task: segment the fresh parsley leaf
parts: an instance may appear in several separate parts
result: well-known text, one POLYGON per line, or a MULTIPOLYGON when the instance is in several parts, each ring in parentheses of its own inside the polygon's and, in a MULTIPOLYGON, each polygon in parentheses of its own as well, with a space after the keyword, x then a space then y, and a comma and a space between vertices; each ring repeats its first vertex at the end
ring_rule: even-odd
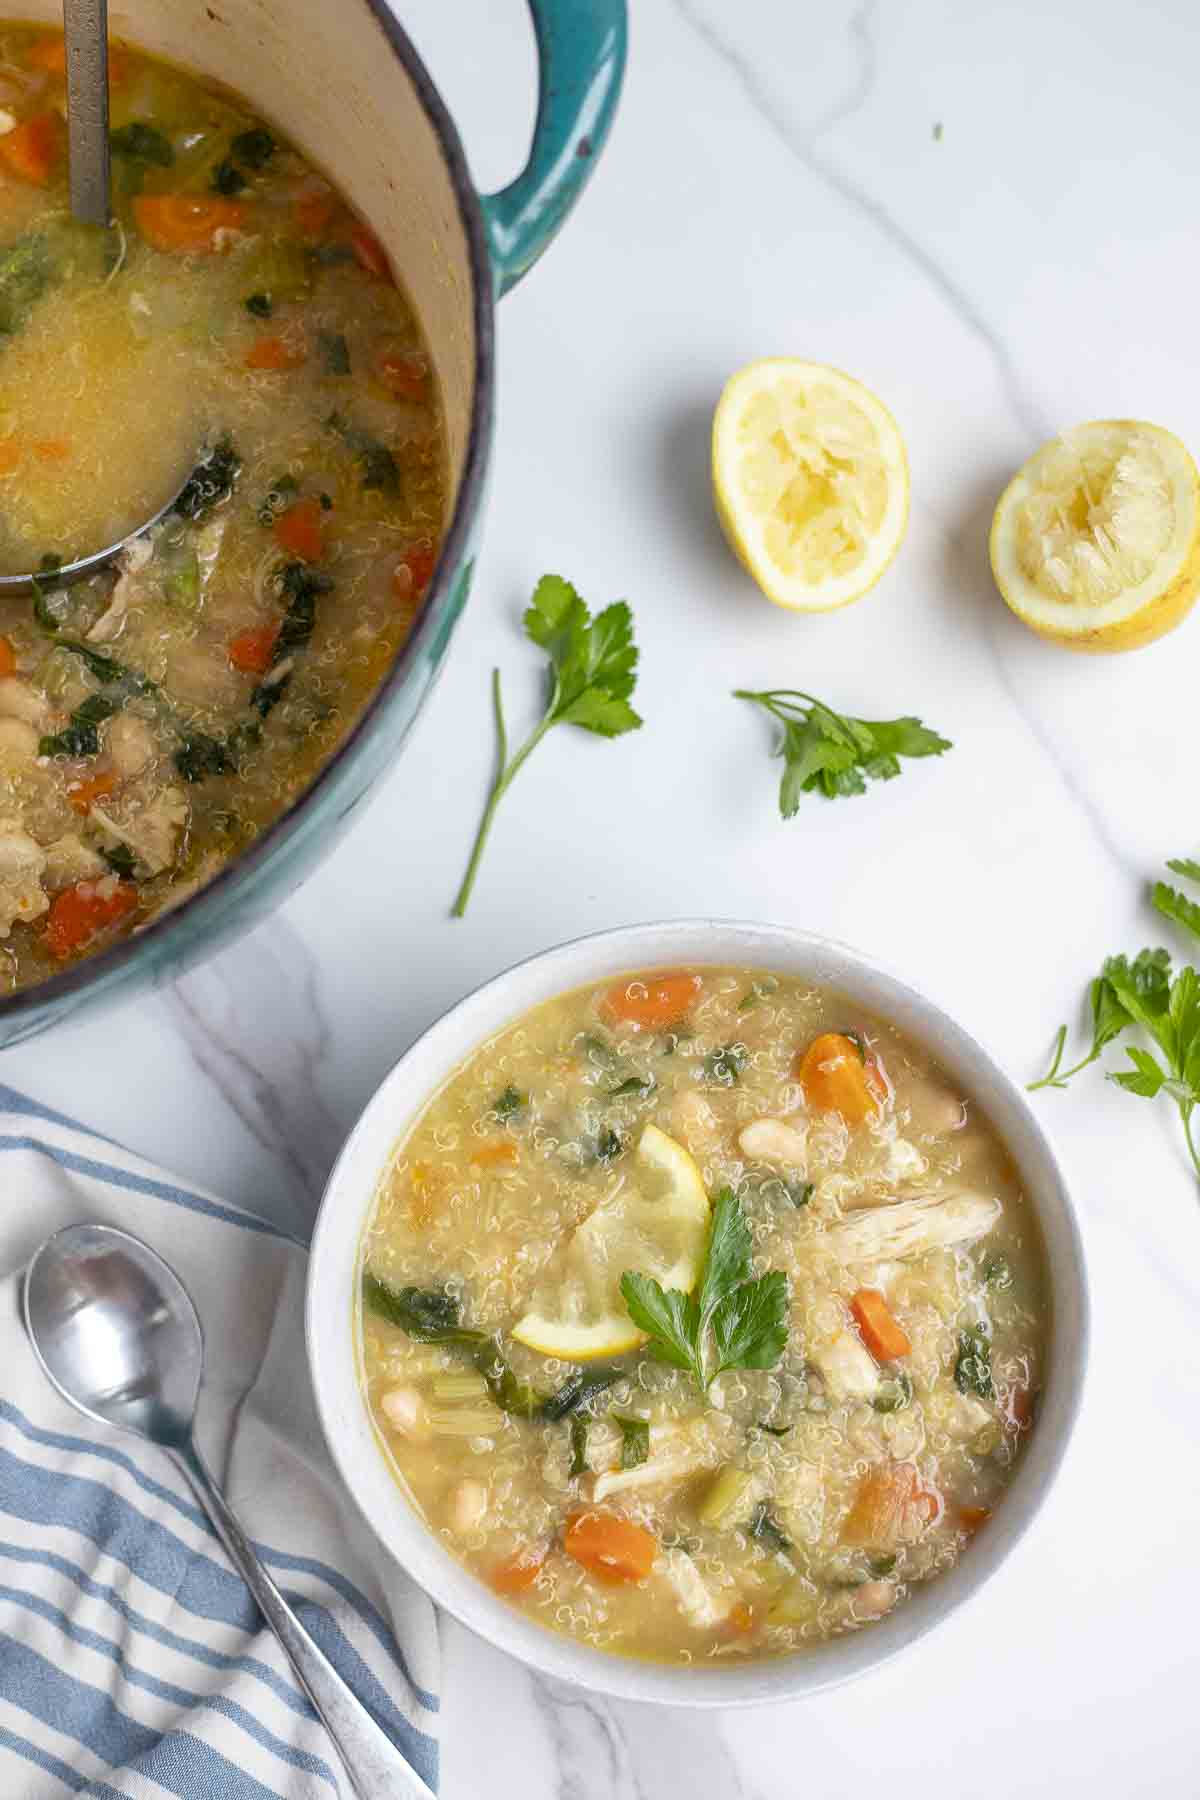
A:
POLYGON ((990 1344, 986 1330, 980 1325, 959 1332, 959 1348, 954 1370, 954 1379, 959 1391, 965 1394, 973 1394, 982 1399, 994 1398, 994 1389, 990 1361, 990 1344))
POLYGON ((712 1316, 712 1329, 718 1357, 715 1375, 732 1368, 767 1369, 775 1367, 787 1344, 788 1284, 784 1272, 775 1270, 743 1286, 720 1302, 712 1316))
POLYGON ((744 1044, 736 1043, 723 1046, 705 1057, 703 1066, 706 1080, 729 1088, 737 1083, 748 1059, 748 1050, 744 1044))
POLYGON ((133 161, 165 168, 172 166, 175 160, 174 150, 168 138, 158 129, 144 122, 136 120, 110 132, 110 147, 113 154, 133 161))
POLYGON ((866 792, 866 780, 890 780, 901 772, 899 759, 941 755, 953 745, 914 717, 872 722, 842 715, 810 695, 797 690, 778 689, 761 691, 735 690, 735 696, 760 706, 783 727, 777 753, 785 761, 779 796, 780 814, 785 820, 795 815, 803 792, 819 792, 827 798, 848 797, 866 792))
POLYGON ((792 1547, 791 1542, 779 1526, 767 1502, 762 1500, 758 1505, 751 1517, 748 1527, 750 1536, 764 1544, 774 1552, 786 1554, 792 1547))
POLYGON ((242 191, 248 185, 246 176, 239 170, 231 159, 225 158, 214 167, 210 185, 216 193, 230 198, 242 191))
POLYGON ((135 875, 136 859, 132 850, 126 843, 122 842, 108 848, 101 848, 100 854, 111 870, 122 879, 131 880, 135 875))
POLYGON ((231 495, 241 468, 241 459, 228 435, 220 438, 188 477, 175 503, 175 512, 193 521, 199 521, 231 495))
POLYGON ((17 334, 36 303, 51 284, 58 271, 58 261, 48 235, 42 232, 31 232, 20 237, 0 250, 0 338, 17 334))
POLYGON ((362 491, 376 491, 395 497, 400 493, 400 471, 391 450, 369 432, 348 422, 340 413, 334 411, 325 420, 326 427, 338 435, 360 462, 362 491))
POLYGON ((612 1161, 622 1153, 623 1145, 620 1136, 614 1131, 610 1129, 605 1129, 599 1135, 596 1146, 596 1161, 606 1164, 612 1161))
POLYGON ((1124 955, 1108 957, 1089 987, 1092 1041, 1089 1051, 1069 1069, 1061 1067, 1068 1038, 1068 1026, 1062 1025, 1056 1035, 1051 1067, 1043 1078, 1028 1085, 1028 1092, 1047 1087, 1064 1088, 1072 1077, 1097 1060, 1105 1048, 1130 1026, 1134 1017, 1119 995, 1118 988, 1123 983, 1148 999, 1158 996, 1164 998, 1170 983, 1170 957, 1166 949, 1142 949, 1131 964, 1124 955))
POLYGON ((643 722, 628 702, 635 685, 638 654, 633 638, 631 612, 626 602, 613 603, 594 617, 575 589, 560 576, 548 574, 539 580, 523 619, 527 637, 547 653, 546 703, 542 718, 519 749, 510 755, 502 702, 499 669, 494 670, 492 691, 498 750, 496 771, 462 884, 451 909, 454 917, 464 916, 499 802, 534 749, 553 726, 568 723, 609 738, 639 727, 643 722))
POLYGON ((697 1355, 700 1315, 695 1300, 676 1289, 666 1290, 652 1277, 636 1272, 626 1271, 621 1278, 620 1289, 631 1319, 650 1339, 647 1349, 653 1358, 693 1374, 701 1388, 706 1385, 697 1355))
POLYGON ((317 342, 324 366, 324 372, 330 376, 340 377, 349 375, 351 371, 350 355, 346 338, 343 334, 322 329, 317 332, 317 342))
POLYGON ((1009 1261, 1002 1253, 991 1258, 986 1265, 983 1272, 983 1278, 986 1285, 998 1292, 1005 1292, 1011 1289, 1014 1281, 1009 1261))
POLYGON ((758 1420, 754 1428, 776 1438, 782 1438, 788 1435, 792 1429, 792 1425, 778 1426, 763 1420, 758 1420))
POLYGON ((59 732, 41 737, 39 741, 38 754, 44 757, 90 757, 98 754, 100 746, 98 727, 120 710, 120 702, 103 693, 89 695, 72 714, 66 726, 59 732))
POLYGON ((752 983, 739 1002, 738 1011, 745 1012, 757 1006, 762 999, 778 991, 779 983, 777 977, 767 976, 752 983))
POLYGON ((260 319, 268 319, 272 316, 273 304, 270 294, 263 292, 255 292, 245 298, 244 305, 247 311, 253 316, 260 319))
POLYGON ((590 1422, 585 1418, 573 1416, 570 1423, 571 1462, 568 1473, 572 1480, 588 1473, 587 1444, 590 1422))
POLYGON ((610 1413, 613 1422, 619 1426, 622 1436, 621 1469, 631 1469, 646 1463, 649 1455, 649 1422, 643 1419, 610 1413))
POLYGON ((493 1102, 490 1109, 501 1122, 509 1121, 528 1106, 528 1095, 521 1092, 514 1085, 508 1084, 493 1102))
POLYGON ((231 154, 238 162, 253 170, 261 170, 275 153, 276 141, 268 130, 262 127, 253 127, 235 135, 230 146, 231 154))
MULTIPOLYGON (((1160 881, 1154 884, 1151 895, 1151 903, 1159 913, 1200 938, 1200 904, 1168 884, 1160 881)), ((1176 869, 1181 865, 1172 864, 1176 869)))
POLYGON ((632 1320, 649 1336, 648 1351, 652 1357, 690 1373, 703 1394, 717 1375, 730 1368, 767 1369, 776 1365, 787 1343, 788 1284, 783 1271, 771 1271, 758 1279, 751 1276, 752 1239, 738 1199, 733 1190, 725 1187, 715 1201, 704 1265, 697 1291, 692 1295, 665 1289, 651 1277, 627 1270, 619 1286, 632 1320))
POLYGON ((647 1095, 655 1091, 657 1085, 653 1077, 633 1075, 620 1082, 617 1086, 608 1090, 608 1098, 615 1098, 629 1096, 634 1094, 647 1095))
POLYGON ((1187 880, 1200 884, 1200 862, 1186 858, 1168 859, 1167 868, 1187 880))
POLYGON ((906 1371, 900 1370, 881 1378, 871 1402, 873 1409, 879 1414, 889 1414, 902 1410, 910 1404, 914 1392, 911 1378, 906 1371))

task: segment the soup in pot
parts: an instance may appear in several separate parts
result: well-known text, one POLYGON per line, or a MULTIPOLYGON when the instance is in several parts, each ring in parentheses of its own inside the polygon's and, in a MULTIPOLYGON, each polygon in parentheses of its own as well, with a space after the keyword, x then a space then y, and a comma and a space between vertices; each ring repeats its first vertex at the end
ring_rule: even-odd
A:
POLYGON ((1003 1497, 1035 1415, 1047 1338, 1048 1299, 1038 1230, 1014 1168, 991 1126, 917 1044, 837 994, 758 969, 709 968, 640 974, 562 996, 538 1007, 481 1046, 426 1106, 385 1170, 365 1230, 357 1311, 365 1399, 394 1471, 432 1531, 471 1570, 534 1620, 602 1649, 684 1664, 781 1655, 870 1624, 969 1553, 1003 1497))
POLYGON ((0 25, 0 575, 41 570, 37 594, 0 596, 0 992, 29 984, 129 932, 206 881, 289 806, 352 725, 410 629, 434 566, 448 502, 446 449, 433 373, 419 325, 378 240, 316 169, 233 95, 123 47, 111 52, 113 229, 75 226, 67 208, 64 53, 61 34, 0 25), (67 585, 54 571, 121 538, 168 503, 183 483, 177 502, 104 573, 67 585))

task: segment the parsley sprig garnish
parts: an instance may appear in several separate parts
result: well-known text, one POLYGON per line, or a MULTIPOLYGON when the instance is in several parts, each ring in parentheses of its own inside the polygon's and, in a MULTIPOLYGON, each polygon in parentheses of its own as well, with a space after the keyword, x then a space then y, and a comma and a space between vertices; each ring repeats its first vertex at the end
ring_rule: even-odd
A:
POLYGON ((842 715, 810 695, 797 690, 778 689, 762 691, 734 690, 734 696, 759 705, 784 728, 776 753, 785 760, 779 795, 780 814, 785 820, 796 814, 802 792, 818 792, 830 799, 863 794, 869 779, 890 780, 901 773, 900 759, 942 754, 953 745, 914 717, 872 722, 842 715))
POLYGON ((499 669, 493 671, 493 700, 497 739, 497 768, 463 881, 452 908, 452 917, 463 917, 499 803, 529 756, 553 726, 566 722, 608 738, 639 728, 642 720, 628 702, 635 686, 638 652, 633 641, 631 611, 625 602, 614 603, 593 616, 573 586, 559 575, 546 574, 539 580, 523 620, 526 636, 548 654, 547 699, 543 717, 518 750, 510 755, 503 709, 499 669))
MULTIPOLYGON (((1125 1045, 1131 1067, 1109 1072, 1108 1078, 1125 1091, 1146 1099, 1168 1094, 1179 1110, 1193 1167, 1200 1178, 1200 1154, 1192 1119, 1200 1101, 1200 972, 1188 965, 1175 972, 1167 949, 1143 949, 1132 961, 1122 955, 1107 958, 1089 990, 1093 1042, 1087 1053, 1069 1069, 1061 1068, 1069 1031, 1065 1024, 1057 1032, 1051 1068, 1031 1089, 1065 1086, 1074 1075, 1097 1059, 1106 1047, 1131 1028, 1141 1028, 1153 1043, 1154 1051, 1133 1043, 1125 1045)), ((1162 915, 1200 938, 1200 907, 1181 891, 1159 881, 1152 889, 1151 902, 1162 915)), ((1173 872, 1200 885, 1200 863, 1178 858, 1167 865, 1173 872)))
POLYGON ((725 1187, 716 1199, 704 1266, 697 1289, 691 1294, 664 1288, 651 1276, 627 1270, 619 1287, 632 1321, 649 1336, 648 1352, 655 1359, 692 1374, 702 1394, 722 1371, 735 1368, 766 1369, 775 1367, 787 1343, 788 1284, 783 1271, 772 1271, 754 1279, 751 1274, 751 1235, 735 1192, 725 1187))

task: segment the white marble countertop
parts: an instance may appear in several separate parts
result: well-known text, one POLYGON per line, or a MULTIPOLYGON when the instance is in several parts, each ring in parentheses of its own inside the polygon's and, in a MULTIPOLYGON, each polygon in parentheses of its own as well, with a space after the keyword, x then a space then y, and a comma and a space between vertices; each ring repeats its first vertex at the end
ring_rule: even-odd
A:
MULTIPOLYGON (((242 1202, 306 1225, 339 1141, 389 1063, 450 1002, 513 959, 590 928, 700 911, 792 922, 847 938, 899 968, 982 1035, 1018 1077, 1040 1072, 1055 1024, 1077 1015, 1084 983, 1105 952, 1165 939, 1144 905, 1145 881, 1167 855, 1196 854, 1200 823, 1190 749, 1200 617, 1135 657, 1087 660, 1041 645, 1008 616, 989 580, 985 532, 999 487, 1042 438, 1088 417, 1141 415, 1200 445, 1200 363, 1195 352, 1196 18, 1191 0, 1021 0, 965 6, 945 1, 637 0, 627 91, 607 155, 562 240, 502 308, 499 425, 488 524, 474 594, 447 670, 399 765, 335 856, 272 922, 159 997, 4 1054, 0 1076, 242 1202), (914 484, 911 526, 899 562, 872 597, 842 615, 799 621, 764 604, 725 550, 707 499, 707 435, 715 395, 733 367, 774 352, 843 365, 881 393, 907 435, 914 484), (501 663, 512 713, 534 702, 539 662, 518 634, 519 605, 543 569, 566 572, 593 601, 630 597, 643 650, 643 732, 610 745, 564 730, 532 760, 504 806, 466 923, 446 918, 493 761, 487 675, 501 663), (955 741, 953 753, 849 803, 808 802, 790 825, 778 820, 766 729, 728 689, 787 681, 869 718, 915 710, 955 741)), ((934 1785, 975 1799, 1195 1794, 1200 1755, 1196 1667, 1200 1200, 1171 1110, 1121 1095, 1096 1077, 1038 1100, 1080 1200, 1095 1287, 1095 1349, 1087 1404, 1073 1453, 1036 1531, 976 1602, 900 1663, 856 1686, 787 1710, 695 1716, 604 1704, 547 1684, 448 1625, 443 1793, 534 1800, 678 1800, 793 1795, 856 1800, 882 1780, 890 1800, 926 1800, 934 1785)), ((480 181, 499 186, 520 159, 532 112, 533 56, 521 0, 401 0, 400 7, 458 119, 480 181)))

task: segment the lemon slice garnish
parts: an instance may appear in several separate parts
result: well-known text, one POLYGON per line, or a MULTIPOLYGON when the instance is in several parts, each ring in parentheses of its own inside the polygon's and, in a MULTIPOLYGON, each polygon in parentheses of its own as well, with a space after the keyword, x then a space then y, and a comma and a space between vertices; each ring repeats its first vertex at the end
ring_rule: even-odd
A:
POLYGON ((540 1353, 573 1362, 628 1352, 644 1341, 644 1335, 632 1323, 618 1288, 626 1270, 649 1274, 665 1287, 690 1292, 697 1282, 704 1258, 710 1221, 709 1203, 698 1166, 686 1150, 658 1127, 646 1126, 634 1151, 632 1175, 578 1227, 540 1285, 532 1305, 513 1329, 513 1337, 540 1353))
POLYGON ((1200 472, 1186 447, 1168 431, 1145 422, 1112 420, 1085 424, 1044 445, 1019 471, 996 506, 990 537, 990 556, 996 581, 1007 604, 1034 632, 1071 648, 1092 651, 1120 651, 1146 645, 1176 625, 1190 609, 1200 589, 1200 472))
POLYGON ((868 389, 834 368, 790 358, 772 358, 752 363, 729 379, 718 404, 713 424, 712 465, 716 509, 731 546, 766 595, 777 604, 801 611, 829 611, 860 598, 880 579, 903 540, 909 509, 909 478, 904 444, 892 415, 868 389))

